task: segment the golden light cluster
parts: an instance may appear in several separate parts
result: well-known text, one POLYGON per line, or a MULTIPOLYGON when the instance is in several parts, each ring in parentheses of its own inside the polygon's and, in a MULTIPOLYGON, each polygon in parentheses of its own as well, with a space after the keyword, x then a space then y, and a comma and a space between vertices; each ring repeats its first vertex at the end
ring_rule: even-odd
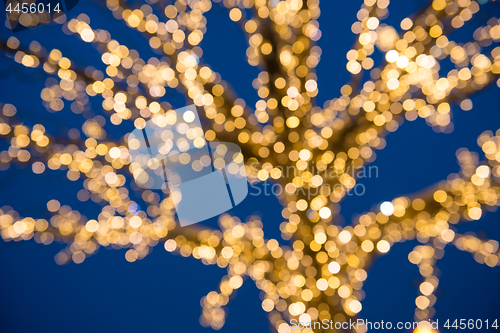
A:
POLYGON ((201 324, 218 330, 225 324, 225 307, 248 275, 261 291, 262 309, 269 313, 269 320, 279 333, 297 333, 290 326, 291 318, 306 322, 326 320, 341 322, 359 315, 365 295, 362 287, 375 258, 388 252, 395 243, 416 239, 420 244, 407 256, 410 263, 417 265, 422 278, 415 304, 415 321, 427 321, 433 317, 439 279, 436 264, 449 244, 474 254, 474 260, 492 267, 499 265, 498 241, 478 239, 474 234, 457 234, 454 224, 476 220, 500 204, 500 133, 484 132, 477 141, 488 159, 480 163, 477 154, 461 149, 456 153, 461 169, 423 195, 401 196, 359 216, 349 227, 338 226, 339 203, 356 184, 356 176, 348 171, 349 167, 362 167, 376 159, 376 151, 386 147, 385 135, 398 130, 403 122, 422 118, 438 132, 452 131, 451 113, 453 104, 468 112, 473 106, 469 96, 495 83, 500 86, 500 47, 492 45, 500 40, 500 21, 495 17, 476 29, 470 42, 457 43, 449 36, 482 9, 478 2, 469 0, 435 0, 417 15, 402 20, 399 28, 385 24, 390 0, 365 0, 351 29, 357 40, 345 57, 352 80, 341 88, 340 97, 327 101, 322 108, 314 104, 318 91, 316 68, 323 53, 316 43, 321 37, 318 20, 320 9, 318 0, 267 1, 263 0, 177 0, 165 7, 153 0, 136 9, 121 0, 107 0, 105 4, 115 18, 144 36, 158 56, 146 60, 135 50, 114 39, 108 31, 95 27, 85 13, 65 23, 62 30, 96 46, 106 71, 79 67, 57 49, 47 50, 34 40, 26 49, 15 36, 0 44, 5 53, 21 66, 42 69, 48 77, 40 96, 47 111, 82 114, 91 109, 102 109, 105 115, 82 119, 82 128, 69 131, 69 140, 52 136, 41 123, 29 128, 20 122, 22 111, 9 104, 1 105, 0 134, 10 145, 0 153, 0 170, 6 170, 11 164, 28 163, 36 175, 61 169, 70 181, 84 179, 84 187, 76 195, 80 201, 91 200, 103 206, 99 215, 89 219, 60 200, 50 200, 46 206, 52 217, 48 220, 22 216, 7 205, 0 210, 1 235, 5 241, 32 239, 46 245, 56 240, 69 243, 67 248, 56 256, 57 263, 82 262, 101 247, 126 248, 125 259, 131 262, 144 258, 156 244, 163 243, 166 251, 199 259, 205 264, 215 264, 229 271, 217 288, 202 299, 201 324), (170 196, 139 188, 133 184, 128 133, 119 141, 112 141, 103 127, 108 120, 114 127, 130 121, 140 130, 148 120, 168 113, 173 107, 162 99, 170 88, 179 90, 202 111, 206 139, 237 143, 246 159, 246 173, 251 182, 270 181, 281 185, 282 221, 279 227, 286 242, 265 238, 259 218, 251 215, 245 223, 229 215, 220 216, 220 231, 198 226, 180 228, 175 222, 174 202, 170 196), (206 14, 214 6, 227 6, 229 19, 242 28, 247 40, 246 60, 261 71, 252 83, 260 99, 253 105, 247 105, 203 59, 203 38, 208 29, 206 14), (444 60, 450 60, 454 68, 444 73, 439 64, 444 60), (376 67, 374 53, 381 51, 384 61, 376 67), (139 193, 142 203, 131 200, 131 190, 139 193), (90 105, 90 97, 98 97, 103 105, 90 105), (335 174, 325 171, 335 168, 335 174))

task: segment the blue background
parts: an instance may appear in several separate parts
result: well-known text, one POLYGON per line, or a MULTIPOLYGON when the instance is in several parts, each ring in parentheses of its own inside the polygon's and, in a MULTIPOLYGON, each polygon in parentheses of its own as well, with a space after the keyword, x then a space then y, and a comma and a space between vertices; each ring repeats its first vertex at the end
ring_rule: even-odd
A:
MULTIPOLYGON (((54 243, 48 246, 39 245, 32 240, 27 242, 0 242, 0 332, 175 332, 211 332, 199 325, 200 299, 212 290, 216 290, 219 282, 226 272, 216 266, 205 266, 199 260, 168 254, 160 244, 143 260, 128 264, 124 257, 125 251, 100 249, 99 253, 80 264, 57 266, 52 257, 66 245, 54 243)), ((380 177, 361 180, 367 191, 362 197, 351 197, 342 202, 341 213, 348 225, 354 216, 396 196, 417 192, 445 178, 448 174, 459 171, 454 152, 462 146, 480 152, 475 141, 481 132, 500 128, 497 86, 473 96, 474 108, 469 113, 453 107, 454 132, 450 134, 437 134, 421 119, 404 123, 399 130, 387 136, 387 147, 381 151, 373 164, 378 167, 380 177)), ((441 274, 435 318, 443 325, 446 319, 499 319, 500 267, 492 268, 476 263, 471 255, 449 246, 443 259, 438 262, 441 274)), ((378 259, 365 284, 366 295, 361 316, 371 321, 412 321, 420 278, 416 267, 407 260, 408 254, 419 242, 413 241, 394 246, 388 254, 378 259)), ((13 167, 0 173, 0 205, 10 205, 24 216, 48 218, 45 203, 55 198, 90 217, 98 215, 99 206, 91 202, 81 203, 76 198, 77 191, 82 188, 82 181, 70 182, 65 177, 65 172, 48 170, 42 175, 34 175, 30 168, 13 167)), ((345 55, 355 39, 350 29, 362 1, 343 1, 323 0, 320 27, 323 34, 318 44, 323 50, 322 59, 317 69, 319 85, 318 105, 339 95, 340 87, 349 80, 345 55)), ((252 106, 258 98, 250 83, 259 72, 247 64, 244 55, 246 45, 243 34, 234 22, 229 21, 226 9, 216 6, 208 13, 208 31, 202 43, 205 61, 226 80, 252 106)), ((68 128, 81 127, 82 116, 73 114, 68 108, 50 115, 42 105, 40 95, 45 78, 38 70, 24 69, 2 54, 0 58, 0 103, 14 103, 26 124, 43 123, 51 134, 66 135, 68 128)), ((272 332, 259 298, 259 291, 248 278, 229 305, 225 325, 220 332, 272 332)), ((58 48, 79 67, 91 65, 103 70, 98 52, 77 37, 63 35, 60 25, 52 23, 14 35, 25 45, 35 38, 48 48, 58 48)), ((83 12, 89 14, 92 28, 105 28, 120 42, 138 50, 144 59, 153 56, 142 36, 114 19, 108 10, 85 0, 69 13, 69 19, 83 12)), ((250 196, 231 213, 243 218, 255 212, 262 216, 266 238, 280 238, 278 226, 282 222, 281 207, 276 198, 250 196)), ((458 232, 474 231, 491 239, 500 240, 499 214, 494 212, 486 215, 479 221, 458 226, 458 232)), ((399 28, 400 21, 423 6, 425 1, 394 0, 389 7, 390 15, 385 22, 399 28)), ((454 36, 459 42, 471 39, 473 25, 477 26, 498 12, 498 4, 481 13, 454 36)), ((119 138, 132 129, 131 124, 114 127, 107 122, 106 129, 112 137, 119 138)), ((163 98, 176 107, 184 107, 185 101, 174 92, 170 92, 163 98)), ((92 99, 94 114, 101 114, 99 99, 92 99)), ((3 26, 0 31, 3 40, 13 34, 3 26)), ((0 140, 0 148, 5 149, 7 144, 0 140)), ((205 224, 216 226, 213 218, 205 224)))

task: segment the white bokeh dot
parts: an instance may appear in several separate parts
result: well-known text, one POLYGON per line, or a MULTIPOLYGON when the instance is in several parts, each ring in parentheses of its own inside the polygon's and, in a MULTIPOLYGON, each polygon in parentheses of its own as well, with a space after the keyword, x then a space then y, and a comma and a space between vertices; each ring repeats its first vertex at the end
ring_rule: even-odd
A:
POLYGON ((387 216, 391 216, 394 212, 394 207, 392 203, 387 201, 384 201, 380 206, 380 210, 383 214, 387 216))
POLYGON ((329 271, 333 274, 337 274, 340 270, 340 264, 337 262, 334 261, 330 263, 328 267, 329 271))

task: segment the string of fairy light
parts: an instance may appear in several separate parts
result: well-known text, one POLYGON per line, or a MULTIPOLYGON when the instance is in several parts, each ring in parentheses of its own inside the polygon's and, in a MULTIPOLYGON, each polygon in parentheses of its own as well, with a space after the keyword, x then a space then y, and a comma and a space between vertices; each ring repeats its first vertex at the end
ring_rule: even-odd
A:
MULTIPOLYGON (((500 205, 500 133, 483 132, 477 141, 487 159, 481 163, 477 155, 464 149, 456 153, 461 169, 422 195, 401 196, 357 217, 349 227, 336 225, 341 200, 356 184, 355 175, 348 172, 349 167, 360 167, 376 160, 376 151, 386 147, 385 135, 398 130, 403 122, 423 118, 436 132, 452 131, 451 113, 454 103, 466 112, 473 108, 470 95, 500 82, 500 19, 492 18, 476 29, 469 43, 457 43, 449 36, 473 18, 487 1, 455 0, 435 0, 415 16, 402 19, 398 28, 383 23, 389 14, 390 0, 365 0, 351 28, 357 39, 346 55, 346 67, 353 79, 341 88, 341 96, 317 107, 318 84, 315 69, 324 54, 316 43, 321 37, 319 0, 268 1, 264 0, 178 0, 169 2, 154 0, 133 8, 124 0, 107 0, 105 4, 115 19, 143 36, 157 56, 147 59, 91 22, 90 16, 83 14, 65 23, 65 16, 57 19, 63 31, 93 45, 100 54, 105 72, 92 67, 80 68, 59 49, 47 49, 38 41, 25 42, 13 37, 0 43, 3 52, 20 66, 42 70, 48 77, 40 96, 48 112, 71 112, 78 114, 101 107, 105 115, 82 120, 81 130, 69 130, 67 139, 50 135, 43 124, 22 125, 22 111, 11 104, 1 105, 0 134, 10 145, 0 153, 0 167, 3 171, 13 164, 30 164, 35 175, 54 170, 65 171, 69 182, 84 178, 84 187, 76 195, 80 201, 92 200, 103 207, 92 220, 57 199, 46 202, 51 218, 26 217, 7 206, 0 209, 0 233, 4 240, 30 240, 47 245, 57 240, 69 243, 67 248, 55 256, 58 263, 82 262, 102 247, 127 248, 125 259, 132 262, 143 258, 160 242, 167 251, 199 259, 205 264, 215 264, 229 271, 217 288, 202 299, 201 324, 219 330, 225 323, 225 307, 248 275, 261 291, 262 309, 269 313, 269 320, 279 333, 297 332, 289 327, 291 318, 304 323, 326 319, 341 322, 361 312, 368 269, 379 255, 389 252, 394 243, 417 239, 419 243, 407 258, 418 267, 422 278, 415 301, 417 322, 433 319, 439 278, 437 264, 448 244, 473 254, 475 260, 492 267, 499 265, 499 242, 456 233, 453 224, 480 219, 484 212, 500 205), (108 120, 114 127, 132 121, 137 129, 173 108, 164 98, 169 89, 178 90, 203 111, 199 113, 208 127, 204 138, 238 143, 246 159, 246 172, 251 182, 271 180, 282 185, 283 222, 279 225, 284 241, 265 238, 259 217, 250 216, 246 222, 225 214, 220 217, 220 230, 175 225, 173 198, 134 186, 126 135, 119 141, 110 140, 103 126, 108 120), (215 6, 226 6, 230 20, 244 31, 247 42, 246 60, 261 71, 252 83, 259 98, 255 105, 247 105, 204 60, 202 42, 207 30, 207 13, 215 6), (450 60, 455 67, 444 74, 439 65, 442 60, 450 60), (143 211, 132 198, 132 190, 146 203, 143 211), (91 106, 90 97, 100 96, 103 105, 91 106), (381 52, 385 60, 376 67, 374 53, 381 52), (323 171, 334 167, 335 177, 323 171), (309 189, 317 190, 312 198, 306 194, 309 189), (284 173, 289 166, 297 172, 284 173)), ((20 24, 28 26, 47 21, 30 15, 19 17, 20 24)))

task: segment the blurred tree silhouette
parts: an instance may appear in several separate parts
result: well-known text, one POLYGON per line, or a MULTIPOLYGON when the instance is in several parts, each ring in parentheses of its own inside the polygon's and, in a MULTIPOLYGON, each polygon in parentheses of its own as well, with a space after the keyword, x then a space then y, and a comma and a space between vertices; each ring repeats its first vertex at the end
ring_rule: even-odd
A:
MULTIPOLYGON (((403 122, 422 118, 439 133, 452 131, 451 106, 456 104, 467 111, 472 109, 471 95, 499 83, 500 63, 500 20, 492 17, 476 28, 470 42, 456 43, 450 37, 485 6, 485 0, 434 0, 420 12, 402 20, 398 28, 383 23, 388 14, 389 0, 365 0, 351 29, 358 39, 347 53, 347 68, 353 79, 342 87, 340 96, 320 106, 314 105, 318 89, 316 68, 323 53, 316 43, 322 35, 317 20, 320 14, 319 0, 283 0, 205 0, 149 1, 141 6, 122 0, 106 0, 106 7, 126 26, 141 33, 158 56, 144 59, 139 52, 112 38, 110 32, 94 27, 85 13, 65 23, 65 15, 57 19, 66 34, 73 34, 98 48, 106 72, 91 67, 79 68, 58 49, 48 50, 34 40, 26 46, 14 37, 0 41, 1 50, 20 66, 42 69, 48 77, 40 96, 49 113, 68 109, 83 116, 81 130, 71 129, 66 137, 51 136, 43 119, 28 127, 14 105, 4 104, 0 124, 0 135, 10 146, 0 153, 0 167, 4 170, 12 164, 29 164, 36 175, 47 170, 65 170, 68 180, 84 179, 84 188, 77 193, 80 201, 92 200, 103 208, 92 220, 54 199, 47 203, 51 220, 27 217, 5 205, 0 211, 1 235, 5 241, 34 239, 39 243, 65 242, 69 246, 55 257, 58 263, 82 262, 101 247, 129 249, 124 257, 131 262, 145 257, 159 242, 167 250, 227 269, 218 289, 204 296, 201 324, 219 330, 225 323, 225 309, 234 291, 240 288, 248 275, 263 292, 262 308, 268 313, 271 324, 280 333, 299 332, 291 328, 291 320, 307 323, 325 320, 339 322, 358 317, 364 295, 362 287, 375 258, 389 251, 394 243, 417 239, 420 243, 407 258, 418 267, 422 278, 416 303, 415 320, 421 322, 431 320, 439 282, 436 264, 448 244, 472 253, 477 261, 492 267, 499 265, 498 242, 457 233, 455 224, 476 220, 500 204, 500 133, 483 132, 477 141, 487 157, 484 162, 464 148, 456 152, 461 170, 422 194, 409 195, 381 203, 376 210, 360 215, 353 224, 342 228, 338 222, 340 201, 348 194, 356 191, 356 178, 363 178, 369 163, 375 161, 376 151, 385 148, 385 135, 397 131, 403 122), (187 101, 198 106, 206 130, 204 138, 237 143, 243 151, 249 181, 278 183, 284 221, 280 226, 283 240, 265 239, 260 218, 251 215, 245 222, 227 214, 220 217, 220 231, 199 225, 181 228, 176 223, 173 197, 140 188, 133 182, 134 165, 128 150, 128 134, 115 141, 103 128, 107 121, 118 127, 133 123, 136 128, 142 128, 147 120, 165 116, 173 107, 163 99, 173 89, 183 93, 187 101), (226 6, 230 19, 240 25, 248 41, 247 62, 261 71, 253 83, 260 100, 250 106, 205 62, 200 44, 207 29, 206 13, 214 6, 226 6), (91 101, 99 97, 106 116, 87 117, 91 101), (380 66, 375 66, 377 54, 384 57, 380 66)), ((38 25, 36 14, 20 14, 20 24, 38 25)), ((320 327, 313 332, 329 331, 320 327)))

